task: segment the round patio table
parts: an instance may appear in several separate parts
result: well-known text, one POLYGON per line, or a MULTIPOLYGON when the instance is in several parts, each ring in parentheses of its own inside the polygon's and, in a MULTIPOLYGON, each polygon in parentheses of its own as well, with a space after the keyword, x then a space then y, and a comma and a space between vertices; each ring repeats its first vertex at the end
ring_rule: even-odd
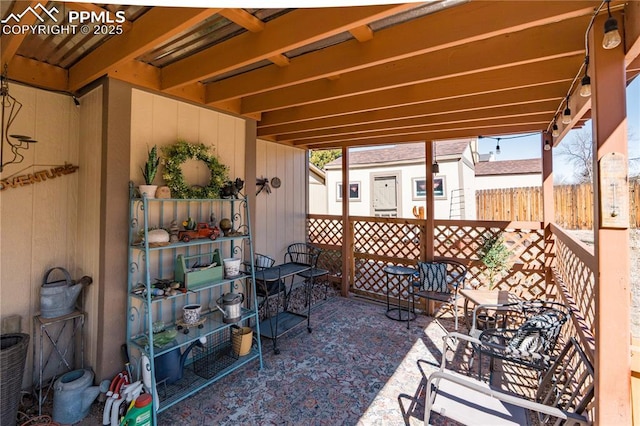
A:
POLYGON ((398 321, 406 321, 409 329, 409 322, 416 318, 415 310, 413 308, 413 299, 412 282, 413 276, 416 272, 416 269, 402 266, 388 266, 383 269, 386 275, 386 301, 387 309, 386 316, 391 319, 398 321), (392 307, 390 301, 391 292, 393 288, 397 288, 397 305, 392 307), (406 302, 406 307, 402 305, 403 293, 407 293, 406 302))

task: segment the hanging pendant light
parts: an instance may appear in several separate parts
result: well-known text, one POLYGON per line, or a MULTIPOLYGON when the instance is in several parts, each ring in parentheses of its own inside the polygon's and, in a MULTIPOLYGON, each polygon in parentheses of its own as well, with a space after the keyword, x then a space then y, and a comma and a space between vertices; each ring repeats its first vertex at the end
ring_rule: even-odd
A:
POLYGON ((566 107, 563 113, 562 122, 564 124, 570 124, 572 119, 570 107, 569 109, 569 96, 567 96, 566 101, 566 107))
POLYGON ((434 161, 432 165, 432 173, 435 174, 439 173, 440 172, 439 168, 439 164, 437 162, 437 158, 436 147, 437 145, 434 141, 433 145, 434 151, 434 161))
POLYGON ((588 97, 591 96, 591 89, 590 78, 588 74, 589 56, 585 56, 585 70, 584 75, 581 81, 580 96, 584 97, 588 97))
POLYGON ((602 44, 604 49, 612 49, 620 45, 621 41, 621 36, 618 30, 618 23, 616 19, 611 15, 610 8, 610 0, 605 1, 607 4, 608 18, 605 22, 604 27, 604 36, 602 44))

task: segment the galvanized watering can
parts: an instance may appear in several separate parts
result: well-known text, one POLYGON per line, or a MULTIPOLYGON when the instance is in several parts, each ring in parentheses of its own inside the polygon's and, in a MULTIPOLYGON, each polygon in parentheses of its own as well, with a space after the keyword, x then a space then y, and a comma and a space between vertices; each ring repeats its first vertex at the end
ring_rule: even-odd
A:
POLYGON ((60 267, 55 267, 48 270, 45 274, 40 293, 40 309, 42 318, 53 318, 69 314, 73 312, 75 308, 76 300, 84 285, 88 285, 92 283, 92 277, 84 276, 77 282, 71 279, 69 272, 65 269, 60 267), (65 279, 59 280, 51 281, 51 276, 54 271, 60 271, 65 279))

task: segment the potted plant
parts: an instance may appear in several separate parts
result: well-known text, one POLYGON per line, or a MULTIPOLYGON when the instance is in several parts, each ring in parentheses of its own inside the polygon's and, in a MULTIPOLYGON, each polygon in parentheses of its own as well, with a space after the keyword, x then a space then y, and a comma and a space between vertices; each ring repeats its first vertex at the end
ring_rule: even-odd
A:
POLYGON ((486 266, 486 274, 489 280, 490 289, 493 289, 497 283, 494 283, 494 279, 510 268, 510 261, 509 263, 510 253, 508 248, 504 243, 504 238, 500 235, 492 235, 484 238, 483 244, 479 252, 481 262, 486 266))
POLYGON ((141 169, 145 181, 145 185, 140 185, 139 188, 141 196, 149 198, 155 198, 155 193, 157 189, 157 185, 154 185, 155 176, 156 176, 160 162, 160 158, 157 154, 157 148, 155 144, 148 152, 148 156, 147 161, 141 169))

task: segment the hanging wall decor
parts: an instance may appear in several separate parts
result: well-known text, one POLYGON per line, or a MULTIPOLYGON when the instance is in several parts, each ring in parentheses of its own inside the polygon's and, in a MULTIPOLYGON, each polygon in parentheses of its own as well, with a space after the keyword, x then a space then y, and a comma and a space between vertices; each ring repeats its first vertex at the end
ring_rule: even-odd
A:
POLYGON ((220 192, 222 188, 228 180, 228 167, 222 163, 216 155, 208 153, 210 148, 203 144, 192 144, 182 140, 178 140, 175 144, 163 147, 162 150, 164 154, 165 166, 163 178, 170 191, 172 197, 181 199, 216 198, 220 198, 220 192), (190 185, 185 182, 181 167, 182 163, 190 159, 202 161, 206 164, 210 171, 210 179, 208 184, 203 187, 190 185))

